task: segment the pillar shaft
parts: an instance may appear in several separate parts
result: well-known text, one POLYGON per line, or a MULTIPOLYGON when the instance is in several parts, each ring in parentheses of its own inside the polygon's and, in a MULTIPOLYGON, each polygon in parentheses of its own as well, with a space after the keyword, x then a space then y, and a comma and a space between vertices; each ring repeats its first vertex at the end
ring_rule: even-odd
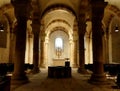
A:
POLYGON ((34 21, 32 25, 34 37, 33 44, 33 66, 34 64, 33 71, 31 72, 36 73, 40 72, 39 71, 39 66, 38 68, 39 64, 39 30, 40 28, 38 24, 34 24, 34 21))
POLYGON ((45 54, 46 56, 45 51, 46 46, 45 48, 46 45, 45 42, 45 34, 46 36, 45 32, 44 28, 45 29, 44 21, 41 21, 41 25, 40 36, 40 67, 45 68, 46 66, 46 61, 45 54))
POLYGON ((28 82, 28 80, 24 71, 25 52, 26 40, 26 30, 27 18, 25 17, 21 17, 17 18, 17 24, 18 22, 16 33, 16 39, 15 54, 14 68, 14 72, 12 78, 13 81, 11 82, 14 84, 22 84, 28 82))
POLYGON ((26 34, 27 20, 28 14, 27 16, 28 12, 28 7, 30 4, 31 3, 27 0, 24 2, 23 1, 23 0, 21 1, 12 1, 12 3, 14 7, 15 14, 17 21, 16 32, 15 30, 16 38, 15 53, 14 68, 14 70, 11 83, 17 85, 23 84, 28 82, 28 79, 25 73, 24 69, 25 57, 26 41, 26 34))
POLYGON ((72 67, 78 67, 78 60, 77 55, 78 57, 77 53, 78 47, 77 43, 78 45, 78 25, 76 24, 78 24, 75 20, 73 28, 73 62, 72 67))
POLYGON ((106 28, 105 37, 104 42, 105 48, 104 46, 105 52, 104 56, 107 64, 108 62, 109 64, 109 34, 108 30, 110 29, 106 28))
POLYGON ((48 65, 48 52, 49 40, 47 37, 45 40, 44 47, 45 45, 44 50, 44 63, 43 63, 46 68, 48 65))
POLYGON ((92 41, 93 45, 93 66, 94 68, 93 73, 91 77, 91 82, 99 82, 97 83, 102 82, 104 82, 106 79, 104 72, 103 63, 104 65, 103 56, 103 43, 102 39, 103 35, 102 22, 101 23, 104 12, 104 8, 106 4, 106 3, 103 2, 105 1, 97 1, 99 2, 95 1, 97 2, 92 2, 92 33, 93 43, 92 41))
POLYGON ((90 37, 89 36, 91 35, 87 34, 85 36, 85 62, 86 64, 90 63, 90 37))
POLYGON ((77 40, 74 40, 74 45, 73 49, 74 47, 73 52, 73 62, 72 67, 77 67, 78 66, 77 63, 77 40))
POLYGON ((39 71, 39 66, 38 68, 39 60, 39 34, 34 34, 33 48, 33 62, 34 68, 33 69, 33 73, 38 73, 39 71))
POLYGON ((70 60, 69 58, 70 62, 70 66, 74 67, 73 66, 74 62, 74 55, 73 57, 74 51, 74 47, 73 40, 71 39, 69 40, 70 48, 70 60))
POLYGON ((27 46, 28 47, 26 51, 28 52, 25 54, 28 54, 26 63, 28 63, 32 64, 33 63, 33 59, 32 61, 33 58, 33 55, 31 54, 34 54, 30 52, 33 52, 33 47, 32 49, 33 45, 30 44, 33 44, 33 33, 29 32, 27 36, 27 43, 28 41, 27 46))
POLYGON ((84 64, 85 66, 85 56, 84 43, 84 35, 80 34, 79 37, 80 35, 79 40, 79 64, 78 73, 87 74, 88 73, 85 69, 84 64))
POLYGON ((86 29, 85 15, 86 14, 82 14, 80 15, 79 26, 79 66, 78 71, 79 73, 83 73, 83 74, 87 73, 87 72, 84 67, 85 61, 85 56, 84 43, 84 36, 86 29))
POLYGON ((45 57, 44 53, 45 49, 44 40, 41 40, 41 57, 40 66, 44 68, 45 66, 44 62, 45 64, 44 60, 45 62, 45 57))
POLYGON ((79 52, 80 58, 79 59, 80 61, 79 62, 80 68, 84 68, 85 59, 84 50, 84 35, 80 34, 79 37, 80 35, 79 40, 79 52))
MULTIPOLYGON (((14 34, 11 30, 10 35, 10 45, 9 49, 10 47, 9 51, 10 49, 9 54, 9 62, 12 63, 14 62, 15 49, 15 39, 16 41, 15 36, 15 32, 14 34)), ((12 31, 12 28, 11 29, 12 31)))

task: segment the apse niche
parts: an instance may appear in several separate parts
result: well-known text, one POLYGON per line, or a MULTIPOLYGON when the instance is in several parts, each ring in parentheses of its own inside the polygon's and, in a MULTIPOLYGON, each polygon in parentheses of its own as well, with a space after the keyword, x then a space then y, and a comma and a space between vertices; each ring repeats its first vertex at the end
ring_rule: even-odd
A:
POLYGON ((49 48, 48 66, 63 66, 65 61, 65 58, 69 58, 70 56, 70 50, 69 52, 70 48, 69 43, 69 38, 67 34, 63 31, 59 30, 55 30, 57 31, 52 32, 50 36, 49 42, 49 46, 48 50, 49 48))

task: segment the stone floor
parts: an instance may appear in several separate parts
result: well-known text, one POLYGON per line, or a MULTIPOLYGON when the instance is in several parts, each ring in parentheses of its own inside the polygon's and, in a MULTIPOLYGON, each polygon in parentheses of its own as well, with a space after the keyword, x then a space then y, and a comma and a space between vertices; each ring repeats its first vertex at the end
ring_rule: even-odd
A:
POLYGON ((11 87, 11 91, 120 91, 120 89, 114 87, 116 87, 115 81, 111 79, 108 79, 108 84, 102 85, 95 85, 88 83, 88 79, 90 78, 90 74, 88 75, 84 75, 77 73, 77 69, 72 69, 72 77, 70 78, 48 78, 47 75, 47 69, 41 69, 41 72, 37 74, 34 75, 30 74, 28 75, 29 77, 30 82, 21 86, 16 87, 12 86, 11 87))

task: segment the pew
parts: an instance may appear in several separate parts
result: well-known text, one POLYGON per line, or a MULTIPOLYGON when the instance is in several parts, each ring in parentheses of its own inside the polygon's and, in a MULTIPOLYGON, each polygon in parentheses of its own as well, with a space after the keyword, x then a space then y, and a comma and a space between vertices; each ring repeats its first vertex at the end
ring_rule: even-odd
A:
MULTIPOLYGON (((104 67, 104 72, 105 72, 109 73, 109 75, 114 76, 116 76, 119 72, 120 74, 120 64, 105 64, 103 65, 104 67)), ((85 69, 87 69, 91 71, 93 71, 93 64, 85 64, 85 69)))
POLYGON ((10 83, 11 77, 9 76, 0 76, 0 91, 10 91, 10 83))

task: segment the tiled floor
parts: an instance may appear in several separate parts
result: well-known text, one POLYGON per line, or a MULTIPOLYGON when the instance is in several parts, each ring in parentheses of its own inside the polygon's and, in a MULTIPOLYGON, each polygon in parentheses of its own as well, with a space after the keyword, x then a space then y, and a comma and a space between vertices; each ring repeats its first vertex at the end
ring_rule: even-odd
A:
POLYGON ((67 79, 63 78, 58 79, 56 78, 57 79, 49 78, 47 76, 47 69, 41 69, 41 72, 35 75, 31 75, 29 76, 30 78, 29 77, 30 82, 29 83, 18 87, 14 89, 13 90, 13 87, 11 91, 120 91, 120 89, 113 88, 112 86, 116 86, 116 85, 113 80, 109 80, 108 83, 110 84, 102 85, 95 85, 88 83, 88 79, 90 78, 90 75, 84 75, 77 73, 77 69, 72 69, 72 77, 70 78, 65 78, 67 79))

